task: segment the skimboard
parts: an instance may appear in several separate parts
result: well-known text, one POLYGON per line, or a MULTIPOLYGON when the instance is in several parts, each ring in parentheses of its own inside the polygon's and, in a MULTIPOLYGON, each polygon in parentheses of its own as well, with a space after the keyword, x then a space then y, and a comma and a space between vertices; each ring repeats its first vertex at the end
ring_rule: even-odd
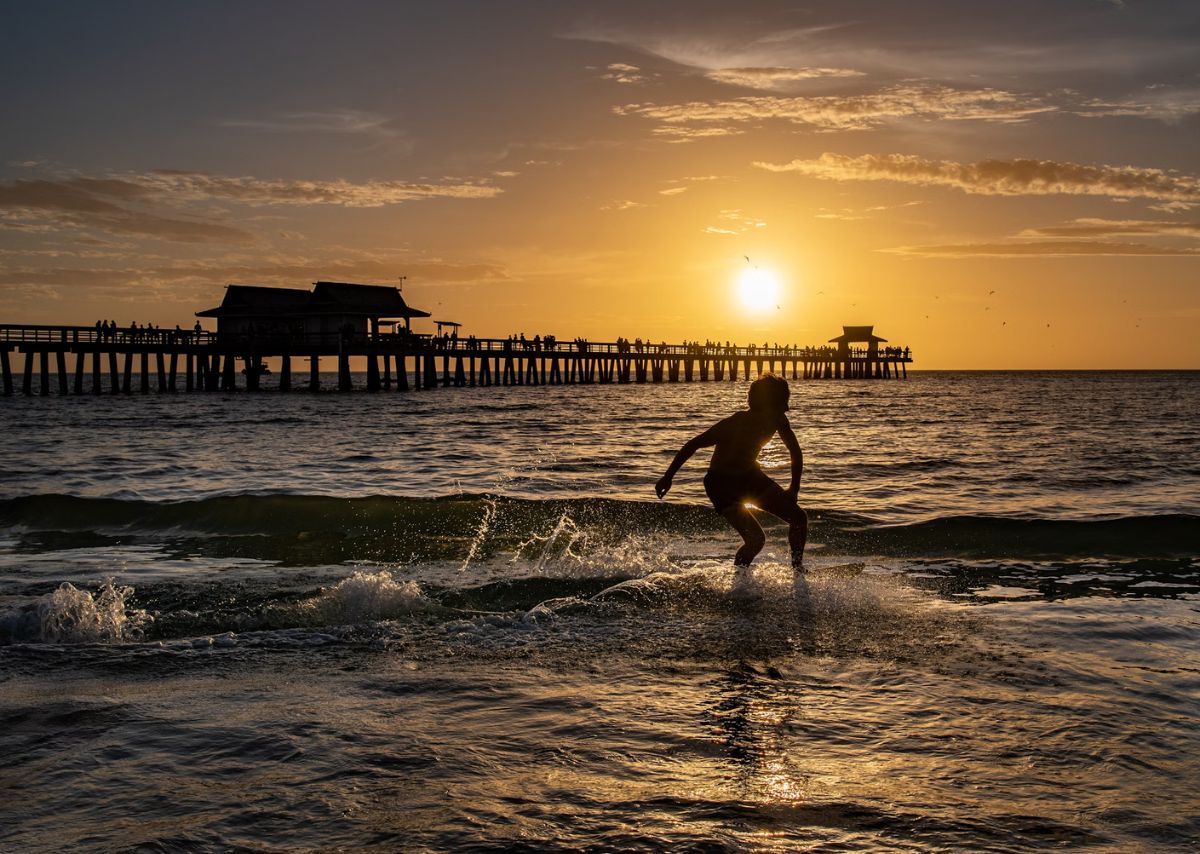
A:
POLYGON ((808 575, 823 578, 852 578, 861 574, 866 568, 866 563, 855 563, 815 566, 805 569, 808 575))

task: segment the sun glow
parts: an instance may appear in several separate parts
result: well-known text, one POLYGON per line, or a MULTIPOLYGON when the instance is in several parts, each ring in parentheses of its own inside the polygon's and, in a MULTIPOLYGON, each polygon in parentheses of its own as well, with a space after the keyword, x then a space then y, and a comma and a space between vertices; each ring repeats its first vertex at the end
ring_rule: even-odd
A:
POLYGON ((771 310, 777 307, 780 299, 780 285, 778 277, 771 271, 755 267, 744 270, 738 278, 738 292, 740 301, 745 309, 756 312, 771 310))

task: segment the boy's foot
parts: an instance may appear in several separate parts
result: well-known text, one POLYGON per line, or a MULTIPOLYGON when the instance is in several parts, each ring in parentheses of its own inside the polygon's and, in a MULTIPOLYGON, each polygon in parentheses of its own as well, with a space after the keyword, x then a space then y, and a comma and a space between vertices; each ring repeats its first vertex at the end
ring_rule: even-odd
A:
POLYGON ((795 574, 805 574, 806 572, 805 566, 802 558, 798 559, 792 559, 792 568, 795 574))

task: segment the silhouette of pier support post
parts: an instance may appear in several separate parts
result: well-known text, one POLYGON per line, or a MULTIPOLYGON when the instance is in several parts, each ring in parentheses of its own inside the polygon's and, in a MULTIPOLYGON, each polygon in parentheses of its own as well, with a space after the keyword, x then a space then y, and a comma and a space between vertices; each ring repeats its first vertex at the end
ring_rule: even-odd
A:
POLYGON ((2 374, 3 390, 3 396, 10 397, 13 395, 14 387, 9 350, 6 346, 0 349, 0 374, 2 374))

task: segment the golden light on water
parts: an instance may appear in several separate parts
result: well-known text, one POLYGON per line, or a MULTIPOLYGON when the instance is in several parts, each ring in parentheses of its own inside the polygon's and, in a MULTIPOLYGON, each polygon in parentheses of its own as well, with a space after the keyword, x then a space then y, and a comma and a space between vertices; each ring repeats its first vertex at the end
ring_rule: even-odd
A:
POLYGON ((772 271, 756 267, 745 269, 739 276, 737 286, 739 300, 743 308, 749 311, 758 313, 776 309, 780 306, 781 288, 779 277, 772 271))

